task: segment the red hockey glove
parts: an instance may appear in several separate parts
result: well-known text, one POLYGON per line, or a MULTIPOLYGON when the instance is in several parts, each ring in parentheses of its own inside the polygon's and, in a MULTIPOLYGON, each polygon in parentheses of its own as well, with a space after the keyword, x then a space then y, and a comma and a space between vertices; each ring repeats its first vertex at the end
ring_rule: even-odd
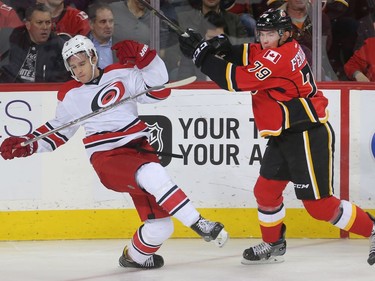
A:
POLYGON ((149 48, 148 45, 142 44, 135 41, 129 40, 125 40, 120 42, 119 42, 112 46, 112 50, 116 50, 116 55, 119 60, 123 64, 130 61, 134 63, 140 70, 146 66, 153 60, 156 55, 156 51, 149 48))
POLYGON ((29 139, 34 138, 34 135, 30 134, 29 135, 21 137, 10 137, 4 140, 0 147, 1 156, 6 160, 9 160, 14 158, 25 157, 32 155, 37 149, 38 147, 38 143, 34 142, 26 146, 21 146, 20 144, 25 141, 29 139))

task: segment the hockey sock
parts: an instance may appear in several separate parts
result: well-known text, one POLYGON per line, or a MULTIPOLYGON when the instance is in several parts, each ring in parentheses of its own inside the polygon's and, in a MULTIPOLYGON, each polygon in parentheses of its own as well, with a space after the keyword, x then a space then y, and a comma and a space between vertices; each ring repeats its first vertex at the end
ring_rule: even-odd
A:
POLYGON ((173 228, 174 229, 172 220, 168 217, 162 219, 148 220, 136 231, 132 238, 131 243, 128 249, 127 254, 132 260, 140 264, 142 264, 153 254, 159 249, 164 241, 168 239, 173 232, 173 228))
POLYGON ((362 236, 369 237, 371 233, 373 226, 373 222, 367 214, 362 209, 351 203, 345 200, 341 200, 333 196, 328 197, 317 200, 303 200, 303 204, 310 215, 316 219, 326 221, 331 223, 335 226, 339 228, 362 236))
POLYGON ((357 206, 347 201, 342 200, 340 207, 341 214, 336 221, 332 222, 332 224, 344 230, 366 237, 370 237, 374 224, 374 223, 370 218, 367 213, 357 206))
POLYGON ((155 196, 157 203, 161 206, 171 215, 181 221, 184 225, 189 227, 199 219, 199 213, 195 208, 186 195, 170 178, 165 169, 159 163, 149 163, 144 165, 137 171, 136 178, 140 186, 146 190, 146 191, 155 196))
POLYGON ((272 211, 265 211, 258 208, 258 217, 263 241, 268 243, 272 243, 278 241, 280 238, 281 228, 283 224, 283 220, 285 216, 285 209, 283 203, 280 207, 272 211))

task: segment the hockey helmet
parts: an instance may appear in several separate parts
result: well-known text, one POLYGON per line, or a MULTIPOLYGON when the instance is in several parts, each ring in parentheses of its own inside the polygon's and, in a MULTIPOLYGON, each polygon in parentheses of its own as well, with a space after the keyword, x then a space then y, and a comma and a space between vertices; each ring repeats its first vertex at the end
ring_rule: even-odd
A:
POLYGON ((283 31, 291 31, 292 29, 292 23, 291 19, 284 10, 279 9, 275 10, 273 9, 269 9, 261 15, 258 19, 256 23, 256 27, 257 31, 266 30, 274 30, 283 31))
POLYGON ((62 50, 62 54, 65 66, 68 71, 71 71, 70 67, 67 61, 70 57, 76 54, 81 52, 85 52, 88 56, 90 58, 90 62, 93 64, 91 58, 92 60, 93 55, 97 57, 97 52, 95 47, 92 41, 88 38, 82 35, 77 35, 72 38, 66 42, 65 42, 62 50))

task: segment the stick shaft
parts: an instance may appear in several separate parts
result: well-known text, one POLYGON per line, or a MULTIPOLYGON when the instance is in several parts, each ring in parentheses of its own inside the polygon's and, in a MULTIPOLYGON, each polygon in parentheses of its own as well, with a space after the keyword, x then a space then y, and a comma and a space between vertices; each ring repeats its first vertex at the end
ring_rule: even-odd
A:
POLYGON ((127 101, 135 99, 140 96, 149 93, 149 92, 169 88, 175 88, 187 85, 195 81, 197 76, 193 76, 188 78, 174 82, 152 87, 142 92, 130 97, 125 98, 108 106, 100 108, 90 113, 60 126, 36 137, 28 140, 20 144, 22 146, 26 146, 34 142, 44 138, 48 136, 64 129, 80 123, 92 117, 114 108, 118 106, 127 102, 127 101))
POLYGON ((170 26, 174 31, 180 35, 184 34, 185 32, 181 27, 176 24, 171 20, 159 11, 155 9, 152 5, 145 0, 137 0, 156 16, 170 26))

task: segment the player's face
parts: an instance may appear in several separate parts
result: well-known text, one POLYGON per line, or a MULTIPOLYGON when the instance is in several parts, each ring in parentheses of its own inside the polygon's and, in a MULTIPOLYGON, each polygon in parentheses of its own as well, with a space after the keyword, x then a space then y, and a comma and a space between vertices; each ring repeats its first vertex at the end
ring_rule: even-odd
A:
MULTIPOLYGON (((92 65, 88 56, 85 52, 81 52, 74 55, 69 58, 68 59, 68 63, 71 69, 78 80, 82 83, 86 83, 90 82, 93 78, 95 78, 99 75, 99 71, 95 65, 94 70, 93 69, 92 65)), ((95 57, 92 59, 94 64, 95 62, 96 64, 96 59, 95 57)))
POLYGON ((263 49, 275 48, 279 46, 279 44, 280 36, 277 30, 271 30, 267 31, 259 31, 259 37, 260 43, 263 49))

